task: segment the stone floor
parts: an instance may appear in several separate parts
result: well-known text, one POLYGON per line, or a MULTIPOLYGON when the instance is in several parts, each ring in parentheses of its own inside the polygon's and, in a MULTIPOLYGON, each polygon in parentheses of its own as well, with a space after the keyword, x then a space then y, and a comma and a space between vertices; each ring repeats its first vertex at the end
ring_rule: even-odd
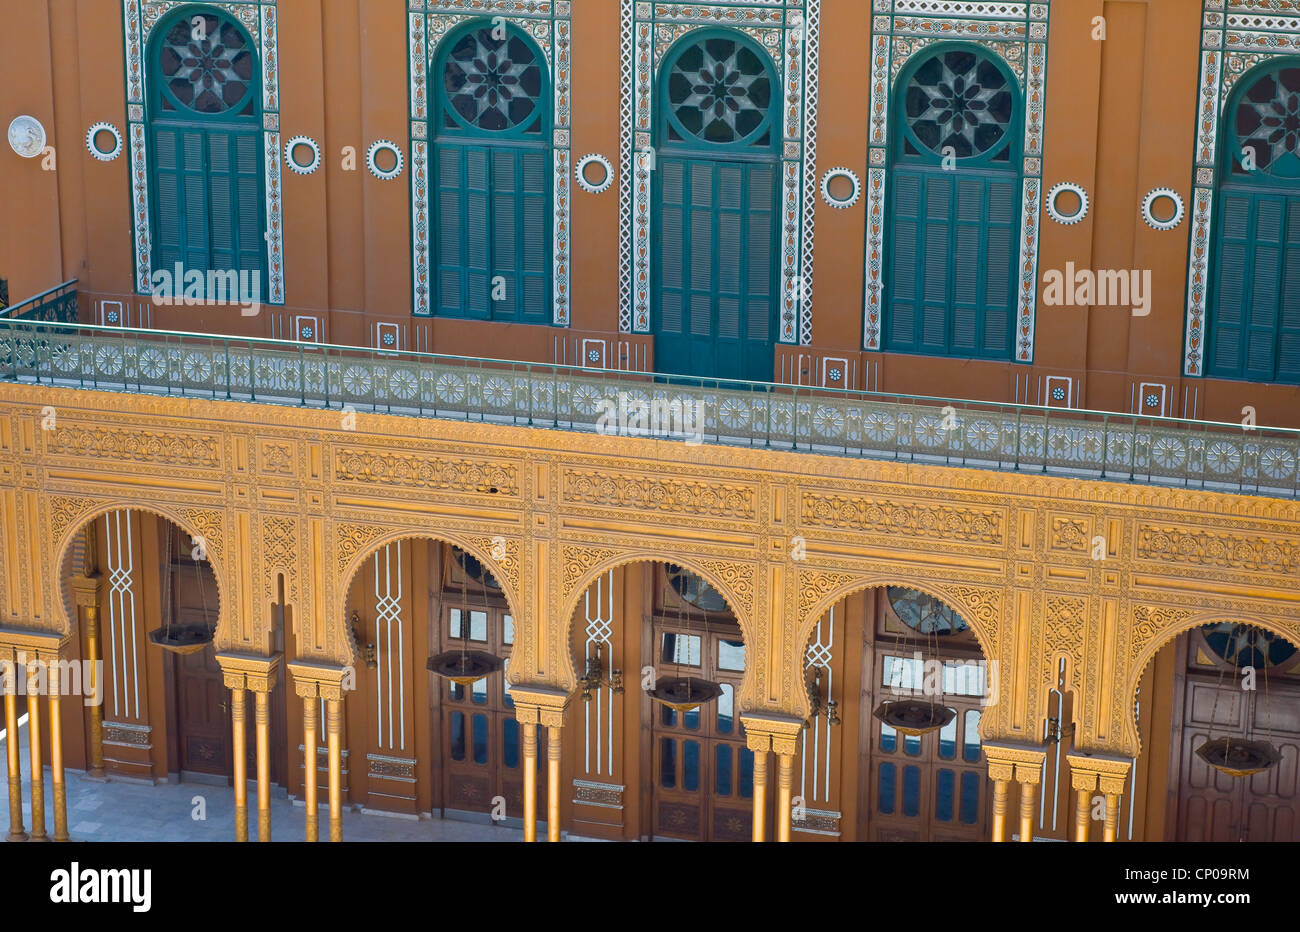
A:
MULTIPOLYGON (((87 779, 81 772, 68 771, 66 777, 69 834, 74 841, 234 841, 234 792, 232 787, 193 783, 152 785, 87 779)), ((522 841, 522 829, 437 818, 416 820, 364 813, 344 808, 343 833, 345 841, 501 842, 522 841)), ((290 800, 284 790, 275 786, 271 797, 272 837, 274 841, 304 841, 304 808, 290 800)), ((20 720, 19 739, 22 756, 24 824, 29 833, 32 827, 28 741, 25 717, 20 720)), ((52 786, 48 762, 45 770, 46 834, 53 833, 52 786)), ((250 834, 256 838, 256 787, 249 783, 250 834)), ((322 786, 320 838, 328 838, 328 810, 322 786)), ((8 831, 7 805, 0 813, 0 838, 8 831)), ((6 739, 0 741, 0 761, 7 754, 6 739)))

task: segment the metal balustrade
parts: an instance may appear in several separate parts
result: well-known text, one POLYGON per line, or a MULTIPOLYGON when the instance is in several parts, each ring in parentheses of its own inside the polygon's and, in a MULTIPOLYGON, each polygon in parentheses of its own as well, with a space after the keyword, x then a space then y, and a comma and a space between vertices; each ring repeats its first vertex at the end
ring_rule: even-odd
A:
POLYGON ((79 325, 66 319, 69 293, 75 319, 75 283, 67 283, 0 316, 0 380, 134 393, 221 399, 652 437, 674 440, 1204 489, 1291 498, 1300 497, 1300 431, 1092 411, 681 377, 677 376, 192 333, 79 325))

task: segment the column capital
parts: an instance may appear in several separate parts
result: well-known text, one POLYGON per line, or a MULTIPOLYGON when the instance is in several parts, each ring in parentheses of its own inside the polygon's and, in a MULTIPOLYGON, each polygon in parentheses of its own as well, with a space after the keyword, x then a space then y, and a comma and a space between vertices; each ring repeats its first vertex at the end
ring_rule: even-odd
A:
POLYGON ((984 744, 982 749, 988 762, 990 779, 1009 780, 1014 775, 1015 780, 1022 784, 1036 784, 1040 781, 1042 764, 1047 754, 1046 745, 1005 744, 984 744))
POLYGON ((515 706, 516 719, 522 724, 539 724, 548 728, 560 728, 572 694, 567 691, 547 685, 535 684, 517 684, 510 687, 510 697, 515 706))
POLYGON ((747 746, 751 751, 760 752, 770 749, 780 755, 795 754, 797 747, 797 739, 805 724, 805 720, 775 713, 742 713, 740 718, 746 732, 747 746))
POLYGON ((77 608, 98 606, 100 591, 102 583, 102 576, 98 573, 91 575, 73 575, 68 582, 73 595, 74 603, 77 608))
POLYGON ((63 648, 70 640, 70 636, 46 630, 5 627, 0 627, 0 659, 15 660, 18 652, 25 652, 32 659, 56 659, 61 655, 63 648))
POLYGON ((256 692, 269 692, 274 686, 274 675, 281 659, 279 654, 267 656, 242 654, 229 652, 218 652, 215 657, 223 673, 225 684, 230 689, 250 689, 256 692))
POLYGON ((1131 759, 1101 752, 1076 751, 1065 755, 1071 769, 1072 786, 1076 789, 1100 789, 1103 793, 1123 795, 1132 765, 1131 759))
POLYGON ((305 699, 315 698, 339 700, 343 698, 343 682, 349 671, 348 667, 309 661, 295 661, 286 664, 286 668, 291 676, 296 694, 305 699))

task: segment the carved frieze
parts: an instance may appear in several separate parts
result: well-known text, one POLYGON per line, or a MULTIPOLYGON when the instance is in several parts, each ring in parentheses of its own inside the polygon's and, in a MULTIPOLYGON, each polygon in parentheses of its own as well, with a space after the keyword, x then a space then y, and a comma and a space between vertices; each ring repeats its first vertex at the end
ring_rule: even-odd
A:
POLYGON ((479 461, 449 457, 411 455, 360 449, 341 449, 336 452, 335 478, 339 481, 456 492, 474 492, 513 496, 518 494, 518 469, 514 464, 479 461))
POLYGON ((1300 575, 1300 540, 1252 535, 1224 533, 1207 530, 1143 524, 1138 527, 1137 558, 1186 565, 1216 567, 1237 572, 1263 572, 1294 576, 1300 575))
POLYGON ((70 425, 42 432, 48 454, 87 457, 163 466, 205 468, 215 468, 221 466, 220 439, 215 436, 186 431, 167 431, 70 425))
POLYGON ((569 503, 598 505, 641 511, 751 520, 755 519, 756 489, 752 486, 722 484, 708 481, 694 481, 668 475, 657 476, 617 474, 602 471, 570 469, 563 473, 563 499, 569 503))
POLYGON ((996 545, 1001 545, 1005 536, 1006 514, 1000 509, 974 510, 945 505, 919 503, 896 499, 871 499, 840 495, 809 492, 803 494, 800 515, 801 525, 859 531, 871 533, 996 545))

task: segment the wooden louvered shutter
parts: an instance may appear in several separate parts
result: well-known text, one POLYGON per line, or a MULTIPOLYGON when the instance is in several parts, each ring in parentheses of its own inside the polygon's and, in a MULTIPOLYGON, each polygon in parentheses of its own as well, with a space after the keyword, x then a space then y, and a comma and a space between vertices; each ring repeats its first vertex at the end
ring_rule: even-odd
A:
POLYGON ((490 267, 493 279, 492 290, 498 293, 491 300, 491 316, 497 318, 516 319, 520 308, 520 255, 522 247, 521 222, 521 200, 518 154, 510 148, 499 148, 492 151, 491 200, 492 221, 491 225, 492 257, 490 267), (498 275, 505 281, 504 300, 500 300, 500 290, 495 282, 498 275))
POLYGON ((924 236, 921 268, 917 270, 921 280, 922 296, 918 350, 939 354, 946 353, 948 349, 947 308, 949 300, 950 221, 954 186, 950 178, 938 175, 930 175, 924 178, 924 236))
POLYGON ((491 199, 491 174, 488 149, 480 147, 465 147, 465 188, 463 222, 463 250, 466 292, 464 309, 467 316, 478 319, 487 319, 491 316, 492 295, 491 248, 489 218, 489 207, 491 199))
MULTIPOLYGON (((256 133, 242 133, 233 138, 233 194, 238 216, 236 228, 238 233, 238 257, 234 267, 256 275, 260 279, 266 267, 266 244, 264 234, 262 203, 262 183, 260 163, 260 136, 256 133)), ((264 284, 258 286, 262 297, 266 296, 264 284)))
POLYGON ((192 270, 207 270, 210 262, 210 242, 209 238, 211 207, 206 196, 206 176, 204 154, 206 133, 185 129, 180 132, 182 167, 182 187, 183 193, 181 226, 183 233, 183 260, 187 274, 192 270))
POLYGON ((1276 380, 1290 382, 1300 382, 1300 197, 1289 197, 1286 203, 1286 237, 1283 263, 1284 277, 1277 339, 1278 343, 1276 380))
MULTIPOLYGON (((771 343, 775 339, 774 324, 777 311, 778 289, 774 276, 777 224, 777 169, 771 165, 756 165, 749 168, 746 189, 748 205, 744 230, 747 235, 746 254, 745 364, 746 378, 768 381, 772 378, 773 361, 771 343)), ((738 253, 734 260, 737 266, 741 266, 742 258, 738 253)), ((722 255, 729 256, 724 247, 722 255)))
MULTIPOLYGON (((236 239, 243 232, 237 226, 235 217, 243 218, 237 213, 238 208, 235 196, 234 169, 232 162, 232 138, 224 133, 208 133, 207 140, 209 169, 207 177, 210 212, 209 221, 211 225, 211 261, 213 269, 238 269, 236 262, 236 239)), ((209 300, 216 295, 208 295, 209 300)))
POLYGON ((1225 192, 1220 203, 1219 245, 1214 270, 1216 277, 1211 366, 1218 375, 1241 376, 1247 301, 1249 297, 1247 285, 1250 255, 1252 203, 1250 197, 1225 192))
MULTIPOLYGON (((685 228, 685 163, 676 159, 664 159, 656 176, 659 187, 659 206, 656 248, 653 253, 658 257, 658 286, 659 302, 657 320, 659 333, 670 336, 681 336, 685 329, 685 279, 687 256, 685 228)), ((660 361, 661 365, 671 364, 675 357, 669 356, 660 361)))
POLYGON ((183 167, 180 131, 163 127, 154 127, 154 143, 154 190, 155 194, 152 265, 155 271, 164 270, 171 276, 176 263, 185 261, 181 220, 183 212, 183 167))
POLYGON ((465 280, 467 272, 465 266, 464 217, 464 149, 450 145, 439 145, 436 152, 437 190, 437 225, 434 252, 436 262, 437 308, 440 314, 458 315, 465 304, 465 280))
POLYGON ((1016 268, 1018 262, 1016 217, 1018 205, 1019 186, 1014 181, 989 181, 988 185, 987 218, 983 239, 985 248, 984 321, 982 348, 984 355, 1006 357, 1012 352, 1018 293, 1018 280, 1016 268))
POLYGON ((919 272, 921 232, 921 179, 917 176, 900 170, 895 173, 892 207, 893 234, 892 238, 891 301, 888 310, 888 345, 890 349, 911 350, 916 348, 916 310, 920 295, 920 279, 919 272))
POLYGON ((959 355, 975 355, 981 347, 977 337, 982 329, 982 281, 984 269, 983 240, 983 224, 986 184, 984 178, 959 178, 955 186, 954 237, 951 263, 952 285, 952 325, 947 350, 959 355))
POLYGON ((551 319, 549 296, 551 233, 548 214, 550 163, 548 152, 523 150, 519 153, 520 205, 520 224, 521 236, 519 265, 521 306, 520 315, 523 320, 538 323, 548 323, 551 319))
POLYGON ((1245 340, 1245 360, 1244 375, 1250 379, 1271 380, 1275 376, 1277 319, 1281 295, 1285 199, 1257 194, 1254 200, 1254 266, 1245 340))

